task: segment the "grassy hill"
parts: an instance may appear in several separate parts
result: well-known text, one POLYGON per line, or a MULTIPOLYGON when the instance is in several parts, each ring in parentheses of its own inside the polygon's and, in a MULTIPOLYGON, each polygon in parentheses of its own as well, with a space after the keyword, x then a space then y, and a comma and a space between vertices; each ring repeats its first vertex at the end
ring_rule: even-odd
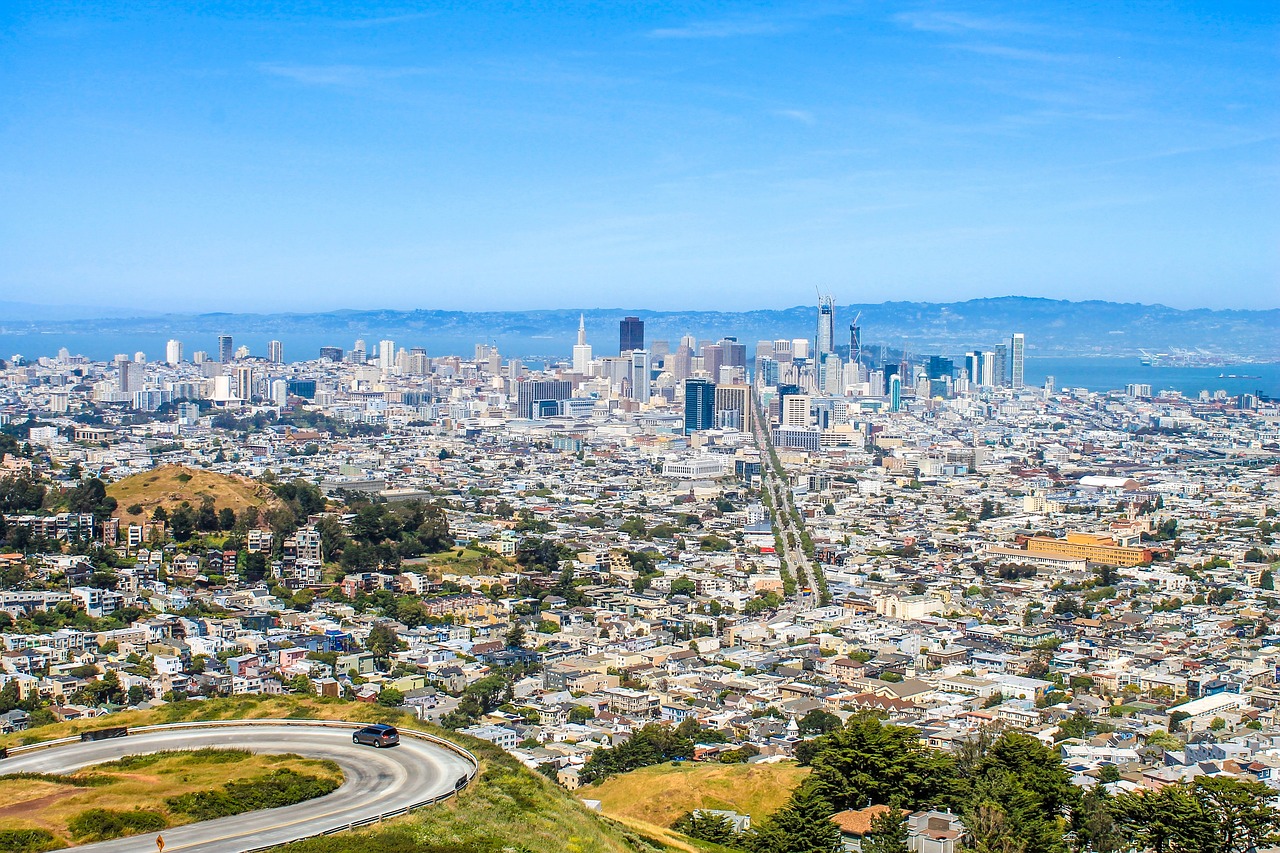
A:
MULTIPOLYGON (((292 696, 264 698, 245 697, 173 703, 154 710, 127 712, 89 721, 44 726, 19 734, 0 737, 0 746, 67 736, 95 728, 123 725, 136 726, 180 721, 285 717, 393 723, 404 727, 430 730, 465 746, 481 760, 481 773, 456 799, 385 823, 375 830, 313 839, 277 848, 282 853, 457 853, 657 853, 689 847, 649 841, 640 833, 590 811, 564 789, 528 770, 492 744, 430 727, 401 712, 370 704, 292 696)), ((157 789, 157 800, 168 793, 157 789)))
POLYGON ((107 494, 117 500, 118 506, 115 515, 125 522, 149 519, 157 506, 163 506, 170 512, 186 500, 192 507, 199 507, 206 496, 213 499, 218 510, 228 506, 238 514, 249 506, 260 507, 277 503, 277 499, 267 486, 247 478, 220 474, 200 469, 177 465, 168 465, 152 470, 132 475, 107 485, 107 494), (128 508, 139 505, 143 510, 137 514, 129 514, 128 508))
POLYGON ((164 802, 166 798, 199 791, 211 791, 231 781, 251 779, 281 769, 338 781, 342 772, 331 762, 286 755, 259 756, 233 750, 208 750, 152 756, 142 760, 115 762, 78 771, 64 782, 58 777, 35 779, 26 777, 8 778, 0 774, 0 831, 47 830, 63 847, 77 840, 69 830, 75 818, 91 808, 129 812, 138 807, 162 816, 169 827, 192 822, 190 815, 177 811, 164 802))
POLYGON ((651 766, 616 776, 577 792, 583 798, 600 800, 602 813, 636 827, 646 824, 667 828, 683 814, 695 808, 729 809, 752 816, 756 821, 782 806, 809 771, 791 762, 768 764, 696 764, 686 763, 651 766))

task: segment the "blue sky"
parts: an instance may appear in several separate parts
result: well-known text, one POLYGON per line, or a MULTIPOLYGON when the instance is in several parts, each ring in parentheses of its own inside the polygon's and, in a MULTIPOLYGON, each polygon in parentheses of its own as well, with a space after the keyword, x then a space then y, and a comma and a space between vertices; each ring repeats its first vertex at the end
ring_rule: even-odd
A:
POLYGON ((811 303, 817 286, 845 303, 905 299, 944 301, 1006 294, 1160 302, 1179 307, 1274 307, 1280 303, 1280 97, 1280 4, 1272 3, 493 3, 121 3, 101 4, 9 1, 0 13, 0 299, 178 310, 309 310, 345 307, 504 308, 606 306, 735 310, 811 303))

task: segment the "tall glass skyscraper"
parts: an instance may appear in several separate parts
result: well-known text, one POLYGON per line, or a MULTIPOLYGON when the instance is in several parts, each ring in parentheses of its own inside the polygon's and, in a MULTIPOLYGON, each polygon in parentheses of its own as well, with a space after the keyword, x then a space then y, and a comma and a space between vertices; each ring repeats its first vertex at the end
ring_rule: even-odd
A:
POLYGON ((636 317, 625 317, 619 324, 619 355, 630 351, 644 349, 644 321, 636 317))
POLYGON ((834 352, 834 315, 835 301, 833 296, 819 296, 818 324, 817 329, 815 358, 819 360, 824 353, 834 352))
POLYGON ((1014 391, 1021 390, 1024 386, 1024 357, 1025 340, 1023 333, 1016 333, 1012 335, 1011 346, 1011 358, 1012 362, 1011 377, 1011 386, 1014 391))
POLYGON ((689 434, 696 431, 715 428, 715 400, 716 384, 704 379, 694 378, 686 380, 684 394, 684 433, 689 434))

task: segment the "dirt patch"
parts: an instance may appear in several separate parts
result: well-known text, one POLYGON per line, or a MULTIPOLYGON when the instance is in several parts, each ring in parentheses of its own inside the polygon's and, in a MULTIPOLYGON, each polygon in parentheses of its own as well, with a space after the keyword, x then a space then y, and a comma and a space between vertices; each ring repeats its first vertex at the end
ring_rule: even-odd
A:
POLYGON ((41 797, 0 807, 0 820, 11 819, 35 819, 32 815, 47 807, 78 792, 78 787, 67 790, 55 792, 41 797))

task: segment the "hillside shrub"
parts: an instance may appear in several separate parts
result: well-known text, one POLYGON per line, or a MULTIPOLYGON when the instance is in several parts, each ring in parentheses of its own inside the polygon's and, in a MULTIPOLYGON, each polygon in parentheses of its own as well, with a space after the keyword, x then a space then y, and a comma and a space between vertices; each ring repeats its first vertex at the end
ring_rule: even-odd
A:
POLYGON ((166 799, 166 804, 175 812, 187 815, 199 822, 258 810, 289 806, 331 793, 339 787, 340 782, 283 769, 255 779, 227 783, 219 789, 190 793, 166 799))
POLYGON ((158 812, 137 809, 128 811, 94 808, 80 813, 69 821, 68 830, 80 842, 101 841, 164 829, 169 825, 166 817, 158 812))

